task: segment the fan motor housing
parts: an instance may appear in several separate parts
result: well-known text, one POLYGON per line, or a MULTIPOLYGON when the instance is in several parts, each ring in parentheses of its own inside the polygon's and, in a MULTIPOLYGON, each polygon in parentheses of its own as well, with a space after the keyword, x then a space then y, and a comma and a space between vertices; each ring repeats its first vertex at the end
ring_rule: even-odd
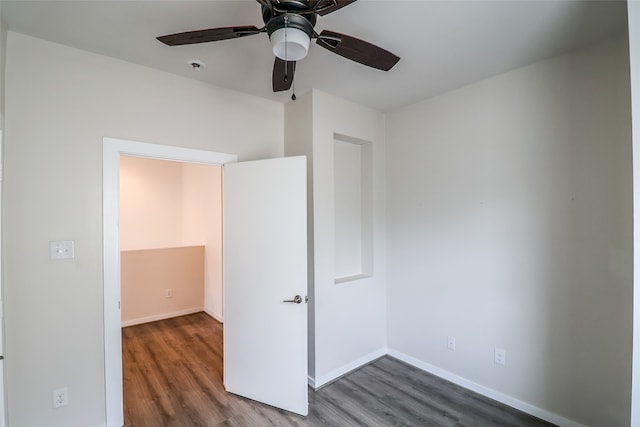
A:
POLYGON ((277 6, 279 7, 283 7, 293 9, 303 10, 308 8, 308 0, 278 0, 277 2, 277 6))
POLYGON ((271 36, 273 32, 284 27, 295 28, 305 32, 311 38, 313 34, 315 25, 317 21, 317 16, 314 14, 301 15, 294 12, 290 13, 277 13, 273 16, 271 11, 267 7, 262 7, 263 16, 263 20, 266 26, 269 37, 271 36))

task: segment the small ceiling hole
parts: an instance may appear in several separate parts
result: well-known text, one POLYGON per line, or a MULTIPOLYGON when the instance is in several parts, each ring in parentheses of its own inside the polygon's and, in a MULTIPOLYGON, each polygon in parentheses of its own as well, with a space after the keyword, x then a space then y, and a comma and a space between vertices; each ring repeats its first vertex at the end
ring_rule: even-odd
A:
POLYGON ((188 67, 196 71, 200 71, 206 68, 206 64, 204 62, 197 60, 191 60, 187 62, 188 67))

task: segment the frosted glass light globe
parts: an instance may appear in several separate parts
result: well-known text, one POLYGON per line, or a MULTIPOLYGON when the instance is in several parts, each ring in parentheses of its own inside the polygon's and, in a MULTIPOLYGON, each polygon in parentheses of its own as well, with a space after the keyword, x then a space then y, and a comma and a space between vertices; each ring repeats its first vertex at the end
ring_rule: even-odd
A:
POLYGON ((309 36, 303 31, 296 28, 287 27, 278 29, 271 34, 270 39, 273 49, 273 53, 279 58, 286 61, 297 61, 303 59, 307 54, 310 42, 309 36))

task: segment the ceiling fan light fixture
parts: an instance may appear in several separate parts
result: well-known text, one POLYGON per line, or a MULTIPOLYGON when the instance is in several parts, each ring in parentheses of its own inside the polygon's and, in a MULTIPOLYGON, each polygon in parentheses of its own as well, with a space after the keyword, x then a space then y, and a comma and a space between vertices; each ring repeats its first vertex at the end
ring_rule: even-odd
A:
POLYGON ((305 31, 291 27, 286 27, 284 28, 279 28, 270 35, 270 39, 274 54, 279 58, 285 61, 297 61, 306 57, 310 43, 310 37, 305 31))

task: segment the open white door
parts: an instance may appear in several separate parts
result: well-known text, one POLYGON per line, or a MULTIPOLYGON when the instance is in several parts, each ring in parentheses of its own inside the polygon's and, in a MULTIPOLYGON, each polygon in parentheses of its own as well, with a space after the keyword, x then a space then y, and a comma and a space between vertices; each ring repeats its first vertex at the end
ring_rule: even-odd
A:
POLYGON ((227 391, 273 406, 303 415, 308 414, 307 361, 307 319, 306 160, 303 156, 276 159, 226 164, 223 173, 224 304, 225 310, 224 337, 224 384, 227 391))

